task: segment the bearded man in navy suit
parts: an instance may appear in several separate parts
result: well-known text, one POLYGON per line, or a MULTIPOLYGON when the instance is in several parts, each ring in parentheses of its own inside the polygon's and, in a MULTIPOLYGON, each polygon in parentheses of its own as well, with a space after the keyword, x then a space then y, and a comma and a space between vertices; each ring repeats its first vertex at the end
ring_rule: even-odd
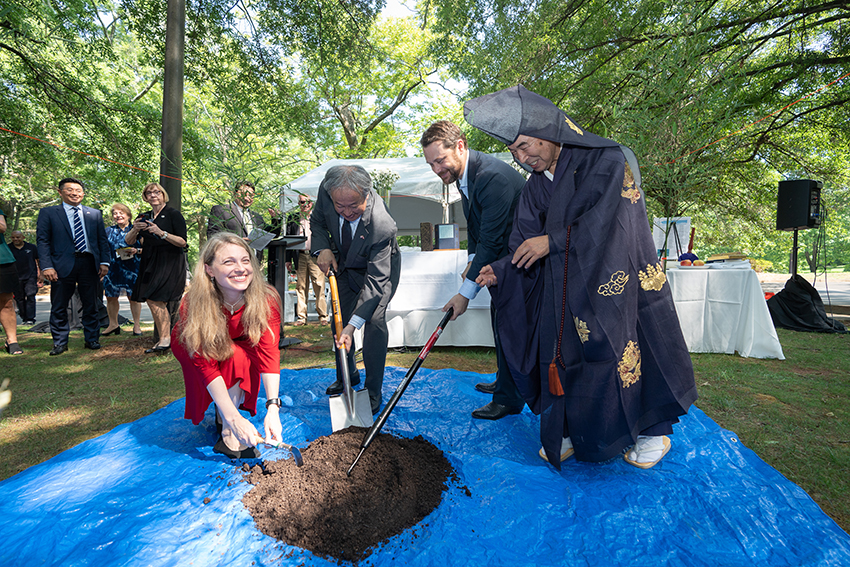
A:
POLYGON ((97 300, 99 282, 108 272, 112 251, 106 235, 101 211, 81 205, 85 192, 81 181, 73 178, 65 178, 59 182, 58 189, 63 204, 40 209, 37 222, 37 246, 44 278, 51 283, 51 312, 49 322, 54 345, 49 355, 59 355, 67 350, 70 327, 68 316, 68 305, 74 292, 78 290, 83 310, 81 320, 84 331, 85 347, 94 350, 101 348, 99 341, 100 331, 97 300))
MULTIPOLYGON (((512 228, 515 209, 526 178, 508 164, 494 157, 468 148, 465 134, 453 122, 442 120, 434 123, 424 132, 420 140, 426 161, 446 185, 455 185, 461 194, 464 214, 467 220, 468 249, 468 264, 462 276, 463 282, 457 294, 443 307, 443 311, 453 308, 453 320, 465 312, 471 299, 475 298, 481 287, 475 281, 482 267, 492 263, 508 254, 508 243, 512 228)), ((497 360, 496 381, 477 384, 475 389, 492 395, 492 401, 471 413, 474 418, 496 420, 511 414, 519 414, 525 403, 515 384, 505 359, 497 326, 498 314, 491 300, 491 317, 497 360)))

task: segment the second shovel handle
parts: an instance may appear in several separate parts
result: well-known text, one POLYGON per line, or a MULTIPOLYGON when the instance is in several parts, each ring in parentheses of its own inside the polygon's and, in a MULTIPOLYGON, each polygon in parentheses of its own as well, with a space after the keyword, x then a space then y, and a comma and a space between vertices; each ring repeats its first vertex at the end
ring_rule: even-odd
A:
POLYGON ((328 278, 331 294, 331 298, 335 331, 336 339, 339 340, 343 329, 338 287, 335 272, 331 268, 328 273, 328 278))

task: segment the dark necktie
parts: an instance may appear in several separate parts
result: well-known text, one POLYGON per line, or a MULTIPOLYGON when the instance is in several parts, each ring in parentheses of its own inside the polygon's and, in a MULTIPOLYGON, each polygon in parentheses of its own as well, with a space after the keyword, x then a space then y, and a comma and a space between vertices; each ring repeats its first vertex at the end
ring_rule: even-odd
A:
POLYGON ((340 251, 341 255, 341 259, 344 261, 348 254, 352 240, 352 227, 350 221, 344 221, 342 225, 341 234, 341 247, 340 251))
POLYGON ((85 252, 86 250, 85 238, 81 219, 77 207, 72 207, 74 212, 73 220, 74 242, 76 251, 81 252, 85 252))

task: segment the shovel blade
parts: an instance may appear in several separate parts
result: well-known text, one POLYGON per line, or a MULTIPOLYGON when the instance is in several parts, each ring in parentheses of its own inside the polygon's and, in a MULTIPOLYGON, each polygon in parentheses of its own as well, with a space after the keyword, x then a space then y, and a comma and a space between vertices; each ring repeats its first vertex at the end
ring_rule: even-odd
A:
POLYGON ((335 432, 351 426, 364 427, 368 428, 372 426, 373 420, 369 395, 367 390, 364 389, 356 392, 352 391, 354 400, 353 411, 349 411, 349 407, 346 403, 345 396, 339 395, 331 396, 329 400, 332 424, 332 430, 335 432))

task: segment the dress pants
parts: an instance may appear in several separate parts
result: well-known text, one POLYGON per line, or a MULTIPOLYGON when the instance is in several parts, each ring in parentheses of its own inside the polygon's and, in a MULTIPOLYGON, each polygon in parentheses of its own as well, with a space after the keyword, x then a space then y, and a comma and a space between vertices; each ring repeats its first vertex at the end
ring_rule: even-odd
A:
POLYGON ((319 268, 315 259, 309 253, 303 252, 299 252, 296 274, 296 293, 297 301, 296 316, 299 321, 307 322, 307 308, 308 287, 311 280, 314 294, 316 298, 316 311, 319 318, 322 319, 327 318, 327 310, 325 292, 325 276, 319 268))
POLYGON ((85 343, 98 342, 100 334, 97 299, 99 288, 99 280, 98 267, 92 254, 88 253, 76 253, 74 267, 66 277, 60 278, 51 284, 51 308, 49 324, 53 340, 54 346, 67 346, 70 328, 68 313, 68 306, 75 290, 77 290, 82 304, 82 313, 81 322, 83 327, 85 343))
POLYGON ((494 340, 497 359, 497 366, 495 390, 493 394, 493 402, 505 406, 522 408, 525 405, 525 401, 518 390, 516 386, 504 355, 498 330, 498 314, 495 306, 491 300, 490 310, 491 314, 491 322, 494 336, 494 340))
POLYGON ((26 288, 35 285, 30 280, 19 282, 18 290, 14 296, 21 322, 32 321, 36 320, 36 292, 30 295, 26 294, 26 288))
MULTIPOLYGON (((392 297, 388 297, 378 305, 371 318, 367 320, 363 328, 363 339, 362 354, 366 377, 365 386, 369 393, 371 403, 374 407, 382 402, 382 388, 387 352, 388 339, 389 335, 386 320, 386 307, 392 297)), ((352 291, 347 273, 338 278, 338 286, 343 326, 347 324, 353 312, 359 292, 352 291)), ((348 353, 348 363, 349 373, 352 383, 359 375, 359 371, 355 366, 353 348, 348 353)), ((343 380, 338 370, 337 379, 343 380)))

